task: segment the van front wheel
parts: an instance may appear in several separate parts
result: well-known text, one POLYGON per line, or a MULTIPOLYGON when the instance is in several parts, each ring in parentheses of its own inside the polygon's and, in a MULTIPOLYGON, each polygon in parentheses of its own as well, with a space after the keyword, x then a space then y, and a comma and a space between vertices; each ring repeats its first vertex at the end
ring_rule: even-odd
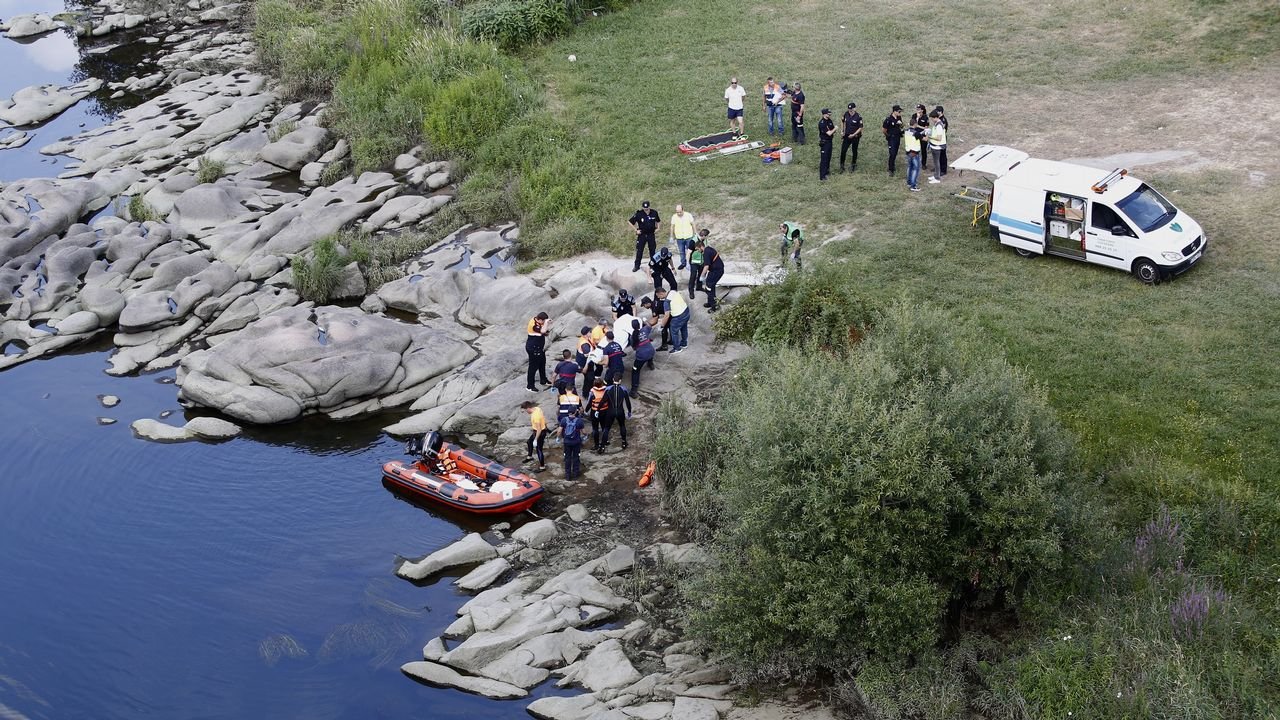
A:
POLYGON ((1150 260, 1145 258, 1140 258, 1134 262, 1132 269, 1132 274, 1145 284, 1152 285, 1157 284, 1161 279, 1161 272, 1158 266, 1150 260))

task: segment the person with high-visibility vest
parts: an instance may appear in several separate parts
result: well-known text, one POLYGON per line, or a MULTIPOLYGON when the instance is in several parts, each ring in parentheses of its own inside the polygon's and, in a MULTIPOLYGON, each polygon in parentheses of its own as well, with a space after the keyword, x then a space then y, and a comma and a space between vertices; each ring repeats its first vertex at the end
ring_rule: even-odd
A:
POLYGON ((531 462, 534 458, 534 454, 536 450, 538 464, 537 472, 546 471, 543 446, 545 438, 548 433, 548 428, 544 413, 540 407, 532 401, 524 401, 520 407, 530 415, 531 434, 527 441, 527 455, 524 461, 531 462))
POLYGON ((546 387, 550 385, 546 372, 545 344, 546 338, 550 331, 547 313, 541 312, 529 320, 527 326, 526 351, 528 357, 527 384, 527 390, 533 392, 539 391, 534 385, 536 375, 540 375, 542 384, 546 387))
POLYGON ((670 237, 675 243, 679 254, 680 263, 676 270, 682 270, 686 268, 686 254, 692 247, 695 240, 696 232, 695 218, 692 213, 685 212, 681 204, 677 204, 674 214, 671 216, 670 237))
POLYGON ((597 378, 589 392, 588 401, 588 413, 592 426, 593 451, 598 452, 604 451, 601 443, 602 421, 609 409, 604 379, 597 378))
POLYGON ((657 293, 658 299, 664 309, 664 314, 670 327, 670 341, 671 347, 667 352, 674 354, 682 351, 688 346, 688 325, 691 315, 691 311, 688 304, 679 292, 673 292, 663 289, 657 293))
POLYGON ((581 409, 582 402, 580 397, 573 388, 565 388, 558 397, 557 414, 557 419, 560 420, 573 412, 581 409))
POLYGON ((794 261, 798 269, 801 267, 800 253, 804 239, 802 230, 799 224, 791 221, 787 221, 781 224, 780 228, 782 232, 781 248, 782 263, 784 268, 789 259, 794 261))

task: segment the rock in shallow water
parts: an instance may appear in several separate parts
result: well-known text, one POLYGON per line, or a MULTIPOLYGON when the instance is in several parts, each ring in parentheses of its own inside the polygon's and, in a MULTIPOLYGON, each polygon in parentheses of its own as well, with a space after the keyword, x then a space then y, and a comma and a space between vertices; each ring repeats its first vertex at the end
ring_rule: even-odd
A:
POLYGON ((424 579, 447 568, 489 560, 497 557, 497 551, 477 533, 471 533, 459 541, 430 555, 418 562, 406 562, 397 570, 397 574, 404 578, 418 580, 424 579))
POLYGON ((443 665, 427 661, 408 662, 400 668, 407 674, 431 684, 455 688, 497 699, 508 699, 525 697, 528 693, 521 688, 492 679, 463 675, 443 665))

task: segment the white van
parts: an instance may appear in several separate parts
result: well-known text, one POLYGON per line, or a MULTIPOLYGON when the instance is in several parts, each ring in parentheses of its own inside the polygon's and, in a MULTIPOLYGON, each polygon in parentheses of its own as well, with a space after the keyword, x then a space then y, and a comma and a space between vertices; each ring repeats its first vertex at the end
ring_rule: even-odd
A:
POLYGON ((1208 241, 1200 225, 1148 185, 1119 169, 1110 172, 1068 163, 1030 158, 1027 153, 1001 146, 980 145, 950 164, 958 170, 971 170, 992 176, 989 220, 992 237, 1024 257, 1051 254, 1103 265, 1129 272, 1149 285, 1186 271, 1204 256, 1208 241))

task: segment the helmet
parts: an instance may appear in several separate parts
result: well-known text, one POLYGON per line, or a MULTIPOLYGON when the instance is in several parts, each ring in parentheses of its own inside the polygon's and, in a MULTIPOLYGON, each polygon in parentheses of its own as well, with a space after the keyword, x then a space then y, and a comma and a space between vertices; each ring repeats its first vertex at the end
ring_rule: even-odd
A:
POLYGON ((664 246, 660 250, 660 256, 665 259, 670 257, 670 249, 664 246))
POLYGON ((619 290, 618 295, 619 300, 625 300, 629 299, 629 294, 625 288, 619 290))

